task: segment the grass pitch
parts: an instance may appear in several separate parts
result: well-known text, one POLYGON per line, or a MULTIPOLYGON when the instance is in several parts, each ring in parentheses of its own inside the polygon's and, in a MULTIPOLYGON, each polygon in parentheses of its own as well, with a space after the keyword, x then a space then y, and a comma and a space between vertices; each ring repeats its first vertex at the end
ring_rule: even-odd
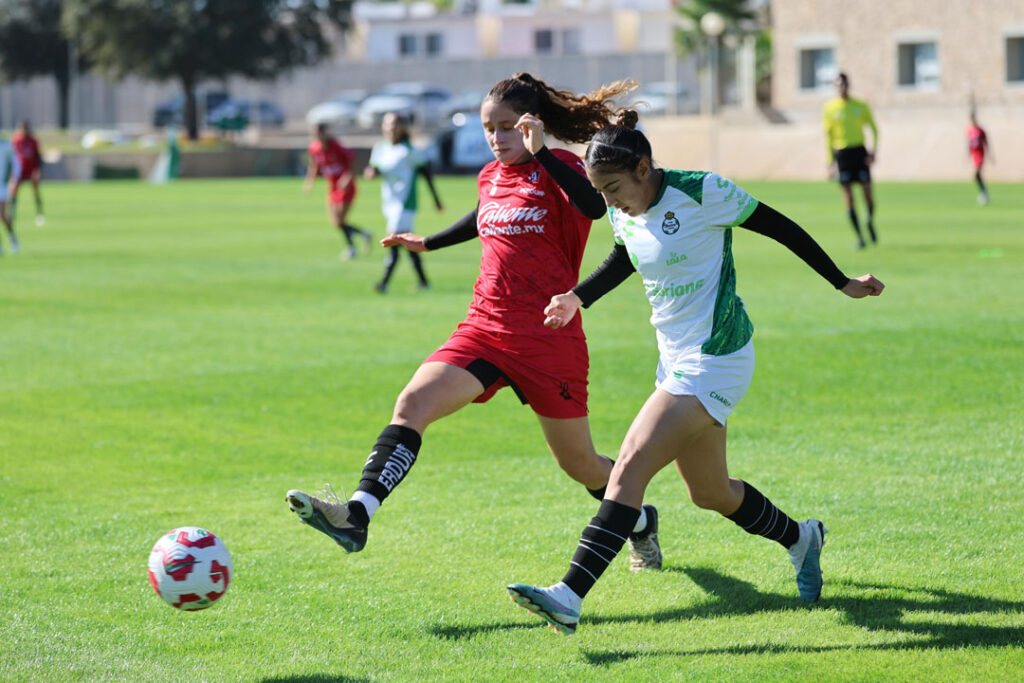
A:
MULTIPOLYGON (((742 183, 748 190, 806 226, 849 275, 871 271, 888 285, 879 299, 855 301, 844 298, 779 244, 737 229, 738 288, 754 322, 758 361, 753 387, 730 421, 730 466, 796 518, 821 517, 830 530, 822 561, 827 582, 820 602, 808 607, 797 598, 791 567, 782 549, 690 504, 675 472, 661 472, 648 495, 661 511, 665 570, 634 576, 620 556, 588 598, 577 635, 558 637, 506 599, 503 585, 515 581, 547 584, 559 579, 596 502, 555 467, 532 414, 509 391, 431 426, 415 471, 376 516, 365 552, 349 555, 293 518, 283 500, 285 490, 330 481, 350 491, 400 389, 422 359, 442 342, 466 312, 480 251, 475 242, 426 255, 432 290, 420 293, 404 255, 388 296, 369 289, 382 272, 382 252, 339 263, 340 242, 328 227, 320 192, 304 198, 298 179, 203 182, 44 185, 48 224, 34 228, 27 194, 21 205, 22 254, 0 258, 0 676, 2 680, 307 681, 348 680, 1019 680, 1024 677, 1024 445, 1024 230, 1024 195, 1013 185, 992 186, 992 205, 978 208, 971 184, 878 184, 880 246, 856 253, 836 187, 822 183, 742 183), (202 525, 223 537, 234 556, 235 578, 226 598, 206 613, 179 613, 154 596, 146 578, 146 554, 162 532, 179 525, 202 525)), ((598 450, 613 455, 634 414, 652 389, 656 350, 646 302, 635 277, 584 314, 591 352, 591 423, 598 450)), ((439 230, 474 205, 473 179, 440 181, 447 213, 420 212, 419 232, 439 230)), ((363 183, 352 222, 383 232, 376 183, 363 183)), ((601 262, 611 243, 609 226, 595 223, 583 271, 601 262)))

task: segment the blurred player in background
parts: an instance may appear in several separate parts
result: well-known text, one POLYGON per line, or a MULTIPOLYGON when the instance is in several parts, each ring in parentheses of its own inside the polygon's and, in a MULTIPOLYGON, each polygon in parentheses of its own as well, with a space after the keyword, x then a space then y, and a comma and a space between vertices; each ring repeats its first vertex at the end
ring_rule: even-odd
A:
MULTIPOLYGON (((394 112, 389 112, 382 118, 382 131, 385 138, 374 145, 365 174, 367 178, 381 177, 382 210, 386 221, 386 228, 388 236, 413 232, 415 216, 418 208, 417 191, 417 177, 422 175, 426 181, 438 211, 442 211, 443 207, 433 182, 428 162, 420 151, 411 144, 408 123, 404 117, 394 112)), ((382 279, 373 286, 379 293, 386 293, 402 247, 391 244, 382 279)), ((427 289, 429 285, 419 253, 407 251, 418 276, 420 289, 427 289)))
POLYGON ((309 192, 317 175, 322 175, 327 182, 327 197, 328 209, 332 223, 343 235, 348 245, 341 253, 341 258, 349 259, 358 255, 353 236, 358 235, 364 240, 368 251, 372 248, 372 237, 369 232, 353 226, 347 222, 347 216, 356 195, 356 182, 353 170, 354 153, 330 135, 327 124, 322 123, 315 126, 313 133, 313 139, 308 147, 309 161, 304 187, 304 192, 309 192))
MULTIPOLYGON (((9 181, 18 176, 20 172, 20 163, 11 143, 0 137, 0 221, 8 233, 12 253, 18 253, 19 245, 13 226, 13 221, 7 210, 9 181)), ((0 243, 0 254, 2 254, 2 243, 0 243)))
POLYGON ((17 197, 22 181, 31 180, 35 201, 36 210, 35 223, 39 227, 45 224, 45 220, 40 189, 42 166, 42 160, 37 140, 33 137, 29 120, 22 120, 11 139, 11 143, 18 158, 20 166, 20 173, 11 176, 10 187, 11 218, 12 222, 16 208, 17 197))
POLYGON ((878 243, 873 219, 875 206, 872 193, 870 168, 876 157, 878 142, 878 131, 870 109, 866 102, 849 97, 849 82, 846 73, 840 73, 834 80, 838 95, 825 103, 823 110, 823 122, 826 138, 830 169, 834 165, 851 222, 857 236, 857 248, 862 249, 865 245, 853 199, 852 183, 860 183, 867 208, 867 229, 872 243, 878 243), (870 151, 865 147, 864 126, 872 130, 872 147, 870 151))
POLYGON ((978 198, 978 203, 985 206, 990 202, 987 188, 982 178, 982 167, 989 151, 986 132, 977 124, 976 112, 972 109, 969 123, 966 130, 968 141, 968 150, 975 169, 975 179, 980 191, 978 198))
MULTIPOLYGON (((607 124, 613 110, 607 101, 634 88, 636 83, 619 81, 585 95, 555 89, 525 72, 492 86, 480 108, 485 137, 496 159, 478 173, 477 207, 447 229, 427 237, 399 232, 384 241, 416 251, 436 250, 478 238, 481 246, 480 270, 467 316, 443 345, 421 364, 395 402, 391 423, 380 434, 365 463, 357 491, 347 503, 324 500, 294 489, 285 494, 288 504, 304 523, 323 533, 350 552, 361 551, 367 540, 368 526, 378 508, 407 475, 418 457, 425 430, 434 422, 472 403, 484 403, 506 385, 535 412, 551 454, 564 471, 597 499, 603 499, 613 460, 596 453, 588 424, 588 349, 579 314, 558 330, 545 327, 542 311, 552 295, 575 285, 592 221, 606 214, 605 202, 583 174, 583 161, 569 151, 547 149, 543 134, 568 142, 585 142, 607 124)), ((644 504, 629 535, 632 570, 661 568, 661 552, 657 542, 657 511, 644 504)), ((529 483, 529 471, 509 475, 529 483)), ((475 448, 471 438, 463 448, 475 448)))

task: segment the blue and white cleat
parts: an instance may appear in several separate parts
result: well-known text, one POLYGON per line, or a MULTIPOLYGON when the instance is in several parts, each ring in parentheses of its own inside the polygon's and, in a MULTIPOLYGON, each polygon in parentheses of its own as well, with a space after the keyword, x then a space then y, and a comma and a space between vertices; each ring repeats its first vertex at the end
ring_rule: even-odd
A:
MULTIPOLYGON (((327 535, 348 552, 357 552, 363 549, 367 540, 367 528, 359 523, 349 512, 347 503, 342 503, 335 495, 336 502, 323 500, 298 490, 289 490, 286 495, 286 500, 291 510, 296 513, 302 522, 327 535)), ((325 495, 331 496, 334 491, 328 491, 325 495)))
POLYGON ((799 524, 800 530, 800 537, 797 543, 789 549, 790 558, 796 571, 796 579, 800 598, 807 602, 815 602, 820 596, 823 584, 822 571, 820 565, 820 556, 827 530, 819 520, 810 519, 799 524))
POLYGON ((579 611, 582 601, 568 586, 561 582, 553 586, 544 588, 518 583, 507 585, 507 591, 510 598, 516 605, 541 617, 548 622, 548 627, 564 635, 573 635, 579 622, 579 611))

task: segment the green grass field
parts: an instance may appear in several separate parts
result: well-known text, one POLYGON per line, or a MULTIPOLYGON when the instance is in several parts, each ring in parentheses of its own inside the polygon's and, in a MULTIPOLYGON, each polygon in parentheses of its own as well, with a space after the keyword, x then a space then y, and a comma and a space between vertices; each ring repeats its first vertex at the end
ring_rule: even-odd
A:
MULTIPOLYGON (((344 680, 814 680, 1024 680, 1024 399, 1024 192, 995 184, 990 207, 979 208, 971 184, 878 184, 880 247, 856 253, 836 187, 822 183, 743 183, 751 192, 805 225, 849 275, 871 271, 888 285, 881 298, 855 301, 843 297, 781 246, 751 232, 736 231, 737 286, 755 324, 758 366, 751 390, 730 421, 730 472, 752 482, 797 519, 818 515, 831 530, 823 556, 826 590, 813 607, 800 602, 784 550, 692 505, 674 471, 661 472, 648 495, 660 508, 665 570, 634 576, 621 555, 588 598, 577 635, 559 637, 506 599, 507 582, 551 583, 559 579, 596 502, 558 470, 545 448, 535 417, 507 391, 431 426, 413 474, 377 513, 366 551, 350 556, 289 514, 283 492, 331 482, 349 492, 406 379, 464 315, 478 267, 479 245, 471 242, 426 256, 432 291, 414 293, 412 269, 404 257, 387 297, 369 289, 382 270, 382 252, 343 264, 323 210, 322 187, 303 197, 299 178, 219 182, 48 184, 46 227, 33 227, 28 193, 20 206, 22 254, 0 258, 0 680, 313 681, 344 680), (228 595, 207 612, 181 613, 160 601, 145 578, 148 550, 163 532, 180 525, 205 526, 224 538, 234 557, 235 577, 228 595)), ((656 351, 643 292, 634 278, 584 314, 591 355, 591 423, 598 450, 611 455, 652 386, 656 351)), ((439 185, 448 210, 420 214, 419 232, 435 231, 473 207, 473 179, 444 178, 439 185)), ((363 183, 353 221, 382 232, 376 183, 363 183)), ((583 268, 587 272, 607 254, 611 228, 596 222, 583 268)))

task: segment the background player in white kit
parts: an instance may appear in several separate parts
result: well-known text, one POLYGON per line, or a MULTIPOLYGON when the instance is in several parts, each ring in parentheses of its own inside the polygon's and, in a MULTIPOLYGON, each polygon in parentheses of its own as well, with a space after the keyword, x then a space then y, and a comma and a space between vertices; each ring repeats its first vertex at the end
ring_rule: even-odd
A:
POLYGON ((823 584, 819 560, 826 530, 815 518, 798 524, 746 481, 729 477, 726 461, 726 420, 749 386, 754 369, 753 327, 735 290, 731 227, 740 226, 771 237, 789 248, 844 294, 854 298, 880 294, 884 285, 871 275, 848 279, 809 235, 796 224, 715 173, 656 169, 647 137, 634 129, 637 113, 626 110, 613 125, 594 135, 585 158, 588 178, 606 199, 616 241, 610 257, 586 280, 566 293, 554 296, 545 311, 547 325, 556 329, 635 272, 640 273, 649 300, 660 353, 655 391, 640 410, 624 438, 599 511, 585 529, 564 580, 546 589, 519 583, 508 586, 509 596, 519 605, 543 617, 558 632, 574 633, 583 598, 619 551, 638 516, 646 487, 657 472, 674 461, 696 506, 720 513, 748 532, 776 541, 789 551, 802 600, 817 601, 823 584))
MULTIPOLYGON (((20 164, 17 156, 10 141, 0 138, 0 219, 9 236, 12 253, 18 253, 19 245, 11 217, 8 211, 9 180, 20 176, 20 164)), ((2 243, 0 243, 0 254, 2 254, 2 243)))
MULTIPOLYGON (((376 143, 372 149, 366 176, 372 178, 379 175, 382 179, 382 208, 386 221, 388 235, 413 232, 415 215, 417 210, 417 176, 422 175, 426 180, 438 211, 442 211, 443 207, 434 185, 427 161, 422 152, 411 144, 407 121, 394 112, 385 115, 382 120, 382 129, 385 139, 376 143)), ((401 246, 391 246, 382 279, 374 287, 378 292, 385 293, 397 262, 401 246)), ((419 288, 424 289, 429 287, 420 255, 413 251, 407 251, 419 278, 419 288)))

